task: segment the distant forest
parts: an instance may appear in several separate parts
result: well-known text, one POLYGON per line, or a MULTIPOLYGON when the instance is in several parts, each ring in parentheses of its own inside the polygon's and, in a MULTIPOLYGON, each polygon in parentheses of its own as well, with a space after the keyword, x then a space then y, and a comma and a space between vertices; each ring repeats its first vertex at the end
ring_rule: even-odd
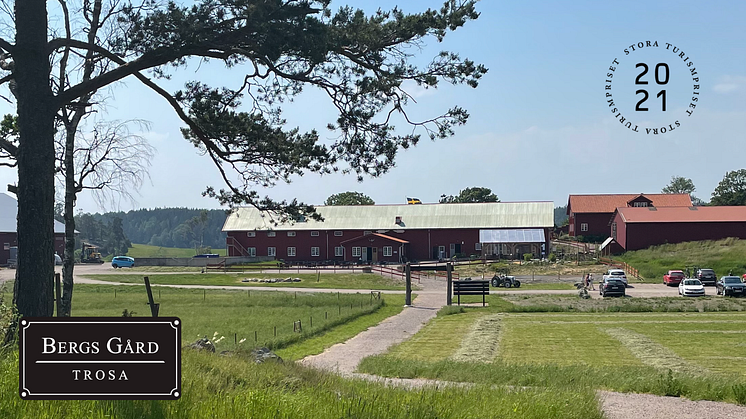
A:
POLYGON ((565 224, 568 220, 568 216, 566 213, 567 209, 567 205, 559 207, 555 207, 554 212, 554 220, 555 226, 561 226, 565 224))
MULTIPOLYGON (((113 212, 90 214, 96 220, 108 226, 116 218, 122 219, 122 228, 127 239, 133 243, 165 247, 195 248, 201 240, 202 246, 217 249, 221 249, 225 247, 226 234, 221 231, 227 216, 225 210, 206 210, 207 218, 203 227, 194 228, 194 220, 199 218, 203 210, 184 208, 159 208, 157 209, 143 209, 126 212, 113 212)), ((79 223, 89 216, 88 214, 81 214, 76 217, 76 229, 80 231, 82 237, 90 237, 95 236, 85 229, 86 222, 79 223)))

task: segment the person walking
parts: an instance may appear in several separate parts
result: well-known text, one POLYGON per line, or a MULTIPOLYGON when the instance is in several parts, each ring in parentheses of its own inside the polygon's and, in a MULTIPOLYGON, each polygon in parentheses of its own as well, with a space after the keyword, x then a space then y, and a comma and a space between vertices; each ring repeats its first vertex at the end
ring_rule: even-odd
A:
POLYGON ((591 290, 595 290, 594 284, 593 281, 593 275, 591 272, 589 275, 589 282, 591 290))

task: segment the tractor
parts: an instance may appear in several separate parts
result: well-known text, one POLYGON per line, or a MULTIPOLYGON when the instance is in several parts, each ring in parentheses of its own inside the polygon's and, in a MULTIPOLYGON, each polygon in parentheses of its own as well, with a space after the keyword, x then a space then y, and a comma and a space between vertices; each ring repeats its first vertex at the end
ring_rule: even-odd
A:
POLYGON ((97 246, 87 243, 83 242, 81 250, 81 263, 96 263, 100 264, 105 263, 97 246))

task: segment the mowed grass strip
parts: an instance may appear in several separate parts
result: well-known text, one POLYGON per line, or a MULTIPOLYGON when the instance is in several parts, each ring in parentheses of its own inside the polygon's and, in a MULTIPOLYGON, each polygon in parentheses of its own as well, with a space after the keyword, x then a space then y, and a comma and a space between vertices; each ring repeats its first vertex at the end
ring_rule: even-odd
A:
MULTIPOLYGON (((354 274, 337 273, 303 274, 285 273, 281 274, 249 273, 187 273, 183 274, 158 274, 148 275, 151 284, 178 285, 244 286, 249 287, 263 286, 278 287, 323 288, 356 289, 393 290, 405 290, 404 282, 396 279, 385 278, 379 275, 358 273, 354 274), (281 282, 275 283, 241 282, 250 278, 260 279, 289 278, 300 278, 301 282, 281 282)), ((84 277, 97 280, 124 283, 143 283, 143 275, 123 274, 114 274, 110 275, 83 275, 84 277)), ((418 288, 414 285, 413 290, 418 288)))
POLYGON ((622 362, 626 365, 636 366, 643 365, 633 354, 618 341, 598 329, 593 322, 579 323, 572 322, 556 323, 547 323, 556 316, 548 314, 529 316, 506 315, 503 320, 503 329, 500 345, 500 359, 507 363, 520 364, 587 365, 617 365, 622 362))
POLYGON ((502 323, 502 315, 498 314, 489 314, 478 318, 474 321, 469 331, 462 341, 460 346, 450 358, 456 361, 469 362, 491 362, 496 357, 499 347, 500 335, 502 323))
MULTIPOLYGON (((127 256, 135 258, 156 258, 160 257, 187 258, 195 256, 196 252, 194 248, 184 248, 164 247, 133 243, 127 252, 127 256)), ((221 256, 225 256, 226 252, 225 248, 213 249, 212 252, 221 256)))
POLYGON ((674 352, 668 348, 654 341, 644 334, 637 333, 621 327, 601 329, 606 333, 620 342, 638 359, 644 364, 663 371, 670 370, 681 373, 696 374, 698 375, 711 373, 708 370, 699 366, 692 364, 681 358, 674 352))
POLYGON ((410 339, 395 346, 389 350, 389 354, 396 358, 413 360, 436 361, 447 359, 453 355, 459 348, 463 339, 469 331, 473 322, 486 314, 476 311, 469 311, 465 313, 444 315, 444 308, 438 316, 434 318, 416 334, 410 339))

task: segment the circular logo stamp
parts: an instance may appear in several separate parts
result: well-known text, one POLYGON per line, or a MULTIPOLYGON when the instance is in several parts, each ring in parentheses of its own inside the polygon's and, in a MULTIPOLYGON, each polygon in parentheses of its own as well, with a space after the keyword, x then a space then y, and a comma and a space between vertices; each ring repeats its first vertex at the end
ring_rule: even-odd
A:
POLYGON ((634 132, 652 135, 666 134, 679 128, 685 120, 693 114, 700 100, 700 76, 692 58, 679 46, 672 43, 646 40, 634 43, 625 48, 620 56, 613 60, 607 70, 604 85, 605 100, 608 108, 622 127, 634 132))

